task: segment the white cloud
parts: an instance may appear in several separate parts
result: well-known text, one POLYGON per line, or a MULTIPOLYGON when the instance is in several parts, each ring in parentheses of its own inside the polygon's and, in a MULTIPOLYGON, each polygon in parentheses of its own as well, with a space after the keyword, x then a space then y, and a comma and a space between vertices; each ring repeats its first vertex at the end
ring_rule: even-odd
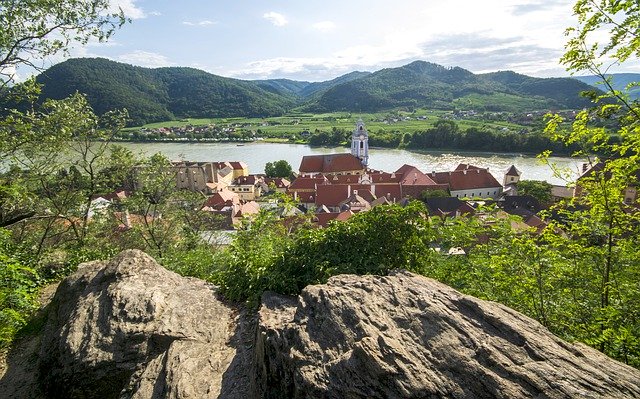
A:
POLYGON ((330 21, 322 21, 312 24, 312 28, 321 32, 328 32, 332 31, 336 28, 336 24, 334 22, 330 21))
POLYGON ((140 66, 152 68, 172 66, 176 65, 170 61, 167 57, 161 54, 157 53, 144 51, 140 50, 137 50, 130 53, 123 54, 117 57, 118 61, 140 66))
POLYGON ((195 22, 187 21, 183 21, 183 24, 189 26, 197 26, 201 27, 208 26, 216 24, 217 23, 209 20, 202 20, 204 21, 195 22))
POLYGON ((283 15, 279 13, 271 11, 271 12, 266 13, 262 16, 269 21, 275 26, 281 27, 286 25, 288 22, 287 18, 283 15))
POLYGON ((143 9, 139 7, 135 4, 136 0, 111 0, 111 8, 113 11, 117 11, 121 8, 125 15, 125 16, 132 19, 139 19, 146 18, 146 14, 143 9))
POLYGON ((154 16, 161 16, 162 14, 161 12, 157 11, 152 11, 148 13, 149 15, 154 16))

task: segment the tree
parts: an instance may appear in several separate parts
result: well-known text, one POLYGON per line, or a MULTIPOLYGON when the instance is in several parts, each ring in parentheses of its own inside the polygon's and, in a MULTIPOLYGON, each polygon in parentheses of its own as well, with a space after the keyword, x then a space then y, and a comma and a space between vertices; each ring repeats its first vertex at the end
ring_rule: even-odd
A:
POLYGON ((531 180, 520 180, 517 185, 519 195, 530 195, 534 197, 542 203, 548 203, 551 199, 551 190, 553 186, 549 183, 545 181, 531 180))
POLYGON ((113 12, 109 0, 4 0, 0 5, 0 74, 3 86, 14 79, 17 67, 24 65, 39 69, 37 61, 60 52, 66 52, 73 41, 84 44, 93 39, 103 41, 111 37, 115 30, 127 21, 121 9, 113 12))
POLYGON ((590 94, 595 106, 578 113, 570 129, 563 129, 561 117, 551 116, 546 130, 554 139, 578 147, 574 155, 588 161, 591 172, 579 180, 581 195, 573 200, 576 206, 573 212, 566 212, 556 227, 564 230, 569 240, 558 245, 573 266, 568 269, 577 285, 570 289, 579 300, 574 305, 572 335, 610 355, 635 366, 640 365, 640 313, 638 304, 640 279, 634 259, 637 255, 640 214, 636 208, 625 203, 624 192, 628 187, 637 185, 640 166, 640 110, 637 103, 629 101, 626 93, 613 90, 607 75, 609 66, 640 56, 640 3, 634 0, 609 1, 605 0, 578 0, 573 9, 578 18, 578 26, 568 29, 569 40, 562 61, 571 72, 589 72, 600 76, 607 91, 605 95, 590 94), (619 126, 617 143, 610 140, 611 132, 602 125, 619 126), (607 31, 607 39, 601 43, 593 40, 607 31), (605 155, 600 159, 592 157, 594 152, 605 155), (614 122, 605 125, 602 121, 614 122))
POLYGON ((280 160, 273 162, 267 162, 265 166, 265 173, 267 177, 273 178, 278 177, 285 178, 289 178, 292 176, 293 172, 291 165, 285 160, 280 160))

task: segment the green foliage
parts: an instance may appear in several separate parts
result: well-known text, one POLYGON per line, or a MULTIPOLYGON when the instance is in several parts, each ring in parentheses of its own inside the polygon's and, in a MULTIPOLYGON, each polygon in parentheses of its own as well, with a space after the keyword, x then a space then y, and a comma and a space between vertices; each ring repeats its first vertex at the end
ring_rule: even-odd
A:
POLYGON ((286 178, 290 178, 293 174, 292 166, 285 160, 278 160, 280 161, 267 162, 265 166, 265 172, 266 176, 272 178, 277 177, 286 178))
POLYGON ((37 288, 40 282, 37 272, 33 269, 26 266, 10 255, 9 232, 0 228, 0 348, 8 347, 18 330, 25 326, 31 313, 37 308, 37 288))
POLYGON ((0 6, 0 56, 0 74, 12 81, 15 68, 25 64, 36 68, 35 61, 54 54, 66 51, 71 42, 78 42, 85 45, 90 39, 106 40, 113 34, 115 29, 123 25, 126 21, 122 12, 114 13, 110 11, 110 4, 108 0, 62 0, 58 1, 38 0, 25 1, 21 0, 4 0, 0 6))
POLYGON ((424 217, 426 210, 421 203, 415 202, 404 208, 397 205, 377 207, 368 212, 356 214, 347 222, 330 224, 326 229, 302 229, 291 235, 287 235, 283 224, 265 214, 246 230, 240 232, 230 251, 231 260, 218 276, 216 282, 226 297, 236 300, 248 300, 254 303, 263 292, 268 290, 286 294, 296 294, 307 285, 325 282, 330 276, 347 273, 366 274, 386 274, 389 270, 401 268, 424 273, 433 253, 428 246, 433 234, 428 222, 424 217))
POLYGON ((437 198, 441 198, 450 197, 450 193, 444 190, 438 189, 436 190, 426 190, 421 193, 420 198, 420 199, 437 198))
POLYGON ((529 180, 520 180, 517 184, 518 191, 518 195, 530 195, 534 197, 542 203, 548 203, 551 199, 551 190, 553 186, 549 183, 545 181, 529 180))

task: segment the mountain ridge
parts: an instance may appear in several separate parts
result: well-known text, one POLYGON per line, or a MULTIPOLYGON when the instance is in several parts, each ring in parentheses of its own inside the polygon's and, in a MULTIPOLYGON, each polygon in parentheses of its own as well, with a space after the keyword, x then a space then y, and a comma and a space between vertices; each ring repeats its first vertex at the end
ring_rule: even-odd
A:
POLYGON ((400 67, 382 69, 373 73, 354 71, 325 82, 311 82, 286 79, 244 80, 218 76, 195 68, 181 67, 146 68, 117 62, 102 58, 75 58, 53 66, 37 76, 36 80, 43 85, 42 98, 61 99, 77 91, 85 94, 98 114, 117 108, 127 108, 131 117, 131 125, 188 117, 263 117, 280 115, 293 110, 308 112, 328 112, 345 111, 374 112, 399 108, 474 109, 480 111, 508 111, 512 112, 555 109, 581 108, 588 105, 588 100, 578 96, 581 91, 594 90, 588 84, 569 78, 535 78, 509 71, 476 74, 459 67, 446 67, 425 61, 416 61, 400 67))

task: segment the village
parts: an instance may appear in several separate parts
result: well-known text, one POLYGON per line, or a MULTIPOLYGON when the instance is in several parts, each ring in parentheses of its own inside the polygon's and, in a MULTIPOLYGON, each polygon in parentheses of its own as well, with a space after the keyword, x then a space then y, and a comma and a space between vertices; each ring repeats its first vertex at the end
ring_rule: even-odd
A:
MULTIPOLYGON (((540 232, 546 225, 538 213, 553 203, 579 194, 579 190, 563 186, 552 186, 549 203, 542 203, 532 195, 518 195, 518 186, 523 173, 513 165, 496 177, 488 169, 468 164, 461 164, 451 171, 422 171, 418 167, 406 164, 394 171, 379 171, 369 167, 369 137, 364 123, 359 119, 352 134, 350 153, 303 156, 297 171, 290 178, 251 174, 246 163, 241 161, 221 161, 199 162, 177 161, 171 162, 177 188, 203 194, 201 211, 216 215, 222 222, 220 227, 229 233, 264 210, 269 210, 283 220, 308 215, 314 225, 321 228, 333 221, 346 221, 355 214, 385 204, 405 204, 412 200, 422 200, 432 217, 449 218, 482 214, 489 204, 503 216, 516 215, 522 218, 517 227, 523 229, 531 228, 540 232), (282 206, 283 198, 287 198, 288 206, 282 206)), ((127 196, 126 190, 95 197, 92 207, 100 209, 127 196)), ((625 194, 626 202, 635 202, 636 191, 630 187, 625 194)), ((122 229, 131 228, 132 218, 128 215, 122 218, 122 229)), ((585 165, 584 174, 591 173, 585 165)))

